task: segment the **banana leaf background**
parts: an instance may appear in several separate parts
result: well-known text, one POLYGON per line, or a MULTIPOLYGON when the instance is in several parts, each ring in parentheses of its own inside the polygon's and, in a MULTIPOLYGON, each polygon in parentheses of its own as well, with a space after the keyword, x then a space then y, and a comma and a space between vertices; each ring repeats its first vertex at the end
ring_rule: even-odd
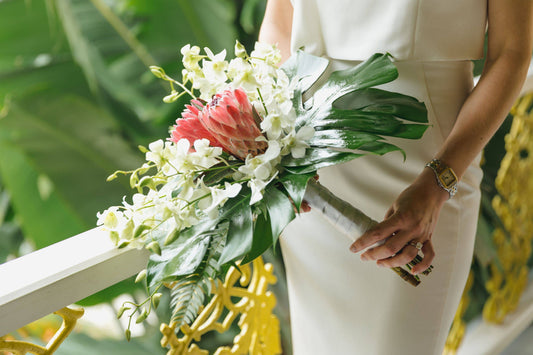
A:
MULTIPOLYGON (((127 181, 118 179, 108 184, 106 177, 118 169, 125 170, 141 165, 143 156, 136 147, 165 136, 179 113, 184 102, 165 104, 161 100, 169 89, 149 72, 148 65, 159 65, 172 76, 179 77, 180 69, 179 48, 188 43, 209 47, 216 52, 226 48, 231 51, 237 38, 250 50, 256 38, 267 0, 0 0, 0 263, 35 249, 41 248, 94 227, 96 212, 120 203, 122 196, 130 193, 127 181)), ((495 193, 494 180, 500 161, 504 154, 503 137, 511 124, 509 119, 486 149, 484 170, 486 174, 483 182, 484 200, 480 224, 483 235, 478 238, 474 267, 478 275, 467 317, 472 317, 479 313, 487 294, 482 285, 488 276, 485 267, 496 254, 488 237, 497 222, 489 202, 495 193)), ((130 343, 118 339, 96 340, 84 334, 74 334, 57 353, 84 354, 83 349, 110 354, 165 353, 158 345, 159 337, 155 326, 142 338, 130 343)), ((282 340, 285 353, 290 353, 288 309, 282 263, 278 254, 267 259, 275 264, 279 281, 275 290, 278 298, 278 313, 282 326, 282 340)), ((85 306, 108 302, 119 294, 138 292, 130 279, 80 302, 85 306)), ((205 348, 215 348, 216 344, 232 342, 232 334, 215 335, 203 341, 209 343, 205 348)), ((160 309, 161 320, 166 320, 170 310, 160 309)), ((483 62, 477 62, 475 71, 480 74, 483 62)))

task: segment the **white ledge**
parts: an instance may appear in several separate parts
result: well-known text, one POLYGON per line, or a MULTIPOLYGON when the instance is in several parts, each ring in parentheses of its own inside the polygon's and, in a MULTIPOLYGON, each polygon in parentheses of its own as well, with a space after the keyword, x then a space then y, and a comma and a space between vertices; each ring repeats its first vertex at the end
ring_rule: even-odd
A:
POLYGON ((135 274, 146 267, 149 254, 146 250, 129 249, 129 248, 118 250, 109 239, 108 233, 95 228, 86 232, 0 265, 0 337, 44 316, 95 293, 135 274))
POLYGON ((516 310, 506 316, 505 321, 501 324, 493 324, 484 322, 480 316, 475 319, 468 324, 464 340, 456 355, 498 355, 518 337, 533 321, 533 278, 530 277, 529 283, 521 298, 518 306, 516 310))

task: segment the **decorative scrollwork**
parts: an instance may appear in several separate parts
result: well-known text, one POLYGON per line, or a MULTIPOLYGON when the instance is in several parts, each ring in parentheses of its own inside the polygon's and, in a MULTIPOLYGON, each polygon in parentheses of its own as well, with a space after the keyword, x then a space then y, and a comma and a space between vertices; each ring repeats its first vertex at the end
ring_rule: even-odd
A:
POLYGON ((261 257, 253 261, 253 271, 249 264, 236 268, 232 267, 227 274, 224 282, 217 281, 216 285, 213 289, 214 296, 190 326, 185 325, 180 328, 182 336, 178 337, 175 324, 162 324, 160 328, 163 335, 161 342, 162 347, 171 347, 166 355, 208 355, 207 351, 199 348, 193 341, 199 341, 202 335, 210 331, 215 330, 222 333, 228 330, 232 324, 239 316, 238 325, 241 331, 235 338, 232 346, 224 346, 217 349, 214 355, 243 355, 247 354, 260 355, 272 355, 281 353, 279 321, 272 312, 277 300, 274 295, 267 287, 276 282, 276 278, 273 274, 273 268, 271 264, 264 264, 261 257))
POLYGON ((486 287, 490 295, 484 307, 483 314, 484 319, 490 322, 502 323, 506 315, 516 309, 521 296, 527 285, 529 270, 527 262, 531 254, 533 231, 533 180, 531 176, 533 169, 533 113, 532 115, 533 94, 528 94, 519 100, 513 109, 512 113, 514 117, 511 129, 505 140, 506 154, 501 163, 495 183, 499 194, 493 200, 493 206, 504 226, 495 230, 493 237, 496 246, 501 267, 493 263, 491 267, 491 279, 487 282, 486 287))
POLYGON ((74 328, 78 319, 82 317, 84 313, 84 309, 73 309, 66 307, 53 313, 60 316, 63 320, 62 324, 55 334, 45 347, 22 341, 8 339, 7 336, 0 337, 0 350, 7 351, 15 355, 35 354, 36 355, 49 355, 53 354, 74 328))
POLYGON ((443 353, 443 355, 454 355, 462 341, 466 330, 466 325, 463 317, 466 311, 468 304, 470 300, 469 296, 469 292, 473 284, 474 276, 472 271, 470 271, 465 288, 453 321, 452 326, 448 335, 443 353))
MULTIPOLYGON (((502 323, 506 315, 515 310, 527 285, 529 272, 527 262, 531 254, 533 234, 533 181, 531 177, 533 169, 533 94, 528 94, 518 100, 511 112, 514 116, 511 128, 505 139, 506 154, 501 163, 495 183, 498 193, 492 201, 493 207, 503 224, 503 228, 496 228, 492 237, 497 248, 498 260, 492 262, 489 266, 491 276, 485 287, 490 295, 483 308, 483 317, 487 322, 502 323)), ((448 355, 455 354, 464 336, 465 324, 462 318, 469 301, 468 291, 472 284, 471 276, 468 281, 448 337, 444 354, 448 355)))

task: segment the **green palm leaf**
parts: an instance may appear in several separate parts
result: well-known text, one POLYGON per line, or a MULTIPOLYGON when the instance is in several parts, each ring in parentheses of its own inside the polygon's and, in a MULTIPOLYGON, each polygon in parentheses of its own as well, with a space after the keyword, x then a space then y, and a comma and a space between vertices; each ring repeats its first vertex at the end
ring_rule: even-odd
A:
POLYGON ((294 173, 309 173, 317 169, 351 160, 368 153, 381 155, 396 150, 402 150, 397 146, 385 141, 384 137, 394 137, 412 139, 420 139, 427 127, 427 112, 423 103, 412 97, 405 95, 373 88, 373 86, 384 84, 395 79, 399 75, 388 55, 376 54, 366 61, 352 68, 333 72, 323 85, 315 90, 311 100, 311 107, 304 107, 303 97, 324 74, 329 61, 299 52, 286 63, 284 68, 289 77, 298 82, 293 101, 298 117, 298 126, 309 125, 315 128, 315 136, 311 139, 304 158, 285 157, 281 164, 294 173))
POLYGON ((212 283, 220 271, 218 260, 222 252, 225 242, 225 233, 227 233, 227 222, 225 226, 219 234, 213 236, 209 245, 208 251, 202 261, 195 273, 181 278, 175 283, 171 289, 171 306, 173 310, 171 321, 178 323, 175 329, 179 329, 183 324, 191 324, 197 316, 200 309, 204 304, 206 296, 210 295, 212 283))

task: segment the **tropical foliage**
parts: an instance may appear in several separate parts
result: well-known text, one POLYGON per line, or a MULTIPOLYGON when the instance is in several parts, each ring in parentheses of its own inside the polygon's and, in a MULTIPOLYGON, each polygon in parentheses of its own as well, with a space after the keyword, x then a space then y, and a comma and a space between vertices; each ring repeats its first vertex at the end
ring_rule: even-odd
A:
MULTIPOLYGON (((187 42, 218 49, 233 47, 235 38, 240 37, 245 45, 253 44, 265 0, 161 0, 156 1, 134 0, 2 0, 0 4, 0 147, 0 262, 58 241, 94 227, 97 211, 119 202, 130 186, 125 178, 109 184, 105 178, 118 169, 129 169, 142 163, 142 155, 137 148, 167 134, 168 128, 175 120, 180 102, 168 105, 161 102, 167 88, 149 72, 148 65, 159 65, 172 75, 181 71, 178 61, 179 49, 187 42)), ((86 300, 84 304, 95 304, 132 289, 130 280, 86 300)))

